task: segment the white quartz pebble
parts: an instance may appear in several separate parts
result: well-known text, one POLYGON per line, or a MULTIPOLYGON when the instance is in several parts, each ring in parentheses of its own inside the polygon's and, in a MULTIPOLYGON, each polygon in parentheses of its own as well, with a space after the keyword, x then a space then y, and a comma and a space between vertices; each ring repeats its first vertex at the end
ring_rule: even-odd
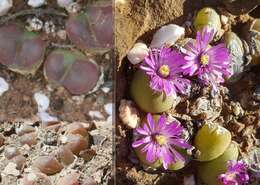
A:
POLYGON ((0 96, 4 94, 3 93, 7 91, 9 89, 9 85, 5 80, 5 78, 4 80, 1 76, 0 79, 0 96))
POLYGON ((153 48, 160 48, 164 46, 171 46, 180 38, 184 35, 185 31, 186 30, 182 27, 175 24, 168 24, 170 25, 163 26, 158 30, 156 32, 153 36, 153 38, 150 47, 153 48))
POLYGON ((35 8, 37 8, 47 3, 46 2, 45 0, 29 0, 27 4, 32 7, 35 8))
POLYGON ((12 7, 13 5, 13 1, 11 0, 1 0, 0 3, 0 16, 2 16, 6 14, 12 7))
POLYGON ((49 99, 45 94, 41 93, 35 93, 34 96, 34 98, 38 106, 38 112, 43 112, 47 110, 49 106, 50 102, 49 99))
POLYGON ((146 45, 146 44, 139 42, 137 43, 136 43, 132 49, 128 52, 127 57, 130 62, 135 65, 136 64, 137 64, 143 61, 148 54, 149 54, 149 50, 146 45))

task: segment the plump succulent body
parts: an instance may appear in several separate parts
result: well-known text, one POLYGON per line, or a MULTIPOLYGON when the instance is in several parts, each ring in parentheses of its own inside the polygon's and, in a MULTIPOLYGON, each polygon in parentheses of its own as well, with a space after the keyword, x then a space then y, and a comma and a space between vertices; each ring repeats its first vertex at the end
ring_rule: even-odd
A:
POLYGON ((198 11, 197 15, 195 17, 194 22, 194 26, 196 31, 202 30, 204 27, 208 27, 213 28, 217 36, 218 35, 219 37, 221 30, 221 23, 219 14, 212 8, 208 7, 206 7, 198 11))
POLYGON ((225 44, 229 51, 231 59, 231 75, 230 80, 234 80, 243 72, 245 60, 244 53, 244 49, 243 44, 239 37, 233 32, 226 32, 224 35, 224 40, 225 44))
POLYGON ((58 49, 51 52, 48 56, 44 65, 44 74, 48 81, 58 85, 62 85, 67 89, 73 94, 78 94, 87 93, 95 88, 99 79, 100 71, 96 63, 91 59, 87 57, 81 53, 77 51, 73 51, 63 50, 58 49))
POLYGON ((43 62, 45 51, 47 45, 41 38, 39 34, 31 32, 25 31, 20 25, 14 24, 4 26, 0 28, 0 63, 6 66, 11 70, 25 75, 30 74, 34 74, 43 62))
POLYGON ((141 108, 143 111, 153 113, 158 113, 169 110, 172 106, 175 99, 173 95, 167 96, 163 93, 158 93, 150 88, 148 76, 142 71, 138 70, 134 75, 131 83, 130 90, 131 95, 133 99, 140 109, 141 108))
POLYGON ((227 161, 232 160, 237 160, 238 156, 238 148, 236 143, 232 142, 225 151, 222 155, 215 159, 207 162, 201 162, 198 166, 198 175, 201 180, 208 185, 222 185, 222 183, 218 180, 218 176, 226 172, 227 168, 227 161))
POLYGON ((112 7, 112 3, 109 1, 101 1, 94 4, 89 4, 86 11, 77 15, 72 15, 66 23, 66 30, 69 38, 75 45, 83 50, 87 50, 93 52, 103 52, 108 50, 112 48, 113 44, 113 24, 112 7))
POLYGON ((197 133, 195 137, 195 148, 200 151, 199 152, 197 159, 200 161, 209 161, 215 159, 221 155, 222 155, 229 145, 231 141, 231 133, 226 129, 218 125, 214 124, 205 124, 197 133))

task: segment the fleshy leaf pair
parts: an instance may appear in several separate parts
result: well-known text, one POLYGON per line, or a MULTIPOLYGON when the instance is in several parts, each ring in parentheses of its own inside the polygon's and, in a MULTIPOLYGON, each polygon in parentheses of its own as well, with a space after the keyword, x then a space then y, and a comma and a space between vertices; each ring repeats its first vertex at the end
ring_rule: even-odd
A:
POLYGON ((101 1, 94 4, 88 5, 85 13, 77 14, 79 15, 74 15, 70 17, 66 24, 66 30, 69 38, 75 45, 81 49, 86 50, 93 52, 101 52, 106 51, 112 48, 113 44, 113 24, 112 5, 112 1, 101 1))
MULTIPOLYGON (((97 65, 93 60, 89 58, 77 51, 63 50, 53 50, 47 58, 44 66, 45 74, 46 78, 50 81, 63 86, 69 90, 73 94, 77 94, 86 93, 92 90, 96 85, 99 79, 100 73, 99 67, 97 65)), ((6 66, 11 70, 20 73, 24 75, 33 74, 37 71, 44 61, 44 58, 47 45, 41 38, 39 34, 31 32, 25 31, 21 26, 14 24, 11 25, 0 27, 0 63, 6 66)))

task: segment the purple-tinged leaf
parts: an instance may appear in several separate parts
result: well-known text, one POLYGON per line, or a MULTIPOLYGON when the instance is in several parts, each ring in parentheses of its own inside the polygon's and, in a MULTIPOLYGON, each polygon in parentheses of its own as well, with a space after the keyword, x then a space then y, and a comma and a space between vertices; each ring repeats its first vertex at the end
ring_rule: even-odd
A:
POLYGON ((50 53, 46 60, 44 67, 44 72, 47 79, 52 83, 61 85, 68 89, 70 93, 75 94, 79 94, 86 93, 94 89, 97 84, 100 75, 100 71, 96 63, 92 59, 88 58, 84 55, 77 51, 61 50, 55 50, 50 53))

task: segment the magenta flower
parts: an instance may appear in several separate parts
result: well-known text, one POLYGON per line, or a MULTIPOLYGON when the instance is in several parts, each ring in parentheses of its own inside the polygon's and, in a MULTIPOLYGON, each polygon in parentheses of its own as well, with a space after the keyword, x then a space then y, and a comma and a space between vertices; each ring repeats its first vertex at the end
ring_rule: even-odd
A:
POLYGON ((167 123, 166 117, 163 115, 159 117, 158 123, 154 121, 152 116, 149 112, 147 115, 147 125, 145 122, 142 127, 136 128, 133 133, 137 136, 137 140, 133 142, 132 146, 135 148, 138 147, 142 147, 141 152, 146 153, 146 160, 150 162, 154 162, 158 160, 162 160, 164 169, 168 169, 169 165, 175 163, 179 160, 185 161, 184 157, 176 151, 175 147, 185 149, 191 149, 192 146, 190 145, 183 139, 181 137, 184 130, 180 123, 176 121, 170 122, 172 123, 167 123))
POLYGON ((227 162, 227 171, 225 174, 221 174, 219 177, 219 180, 225 185, 241 185, 246 184, 249 180, 249 176, 247 172, 247 166, 244 161, 232 161, 232 160, 227 162))
POLYGON ((230 76, 230 59, 228 50, 224 44, 219 44, 211 47, 209 44, 212 40, 214 36, 214 30, 206 27, 201 31, 203 32, 197 31, 196 42, 189 42, 186 47, 181 49, 181 50, 185 55, 184 59, 186 60, 186 64, 182 66, 183 72, 191 76, 197 75, 200 81, 205 85, 212 85, 213 89, 216 90, 217 85, 224 82, 224 77, 230 76))
POLYGON ((146 72, 146 73, 150 78, 150 86, 153 90, 161 92, 165 92, 167 96, 173 93, 175 96, 178 92, 184 94, 186 91, 190 84, 189 80, 186 79, 182 77, 182 72, 181 65, 183 65, 185 61, 182 54, 173 50, 169 48, 163 48, 161 49, 151 49, 148 56, 145 58, 144 63, 140 68, 146 72))

